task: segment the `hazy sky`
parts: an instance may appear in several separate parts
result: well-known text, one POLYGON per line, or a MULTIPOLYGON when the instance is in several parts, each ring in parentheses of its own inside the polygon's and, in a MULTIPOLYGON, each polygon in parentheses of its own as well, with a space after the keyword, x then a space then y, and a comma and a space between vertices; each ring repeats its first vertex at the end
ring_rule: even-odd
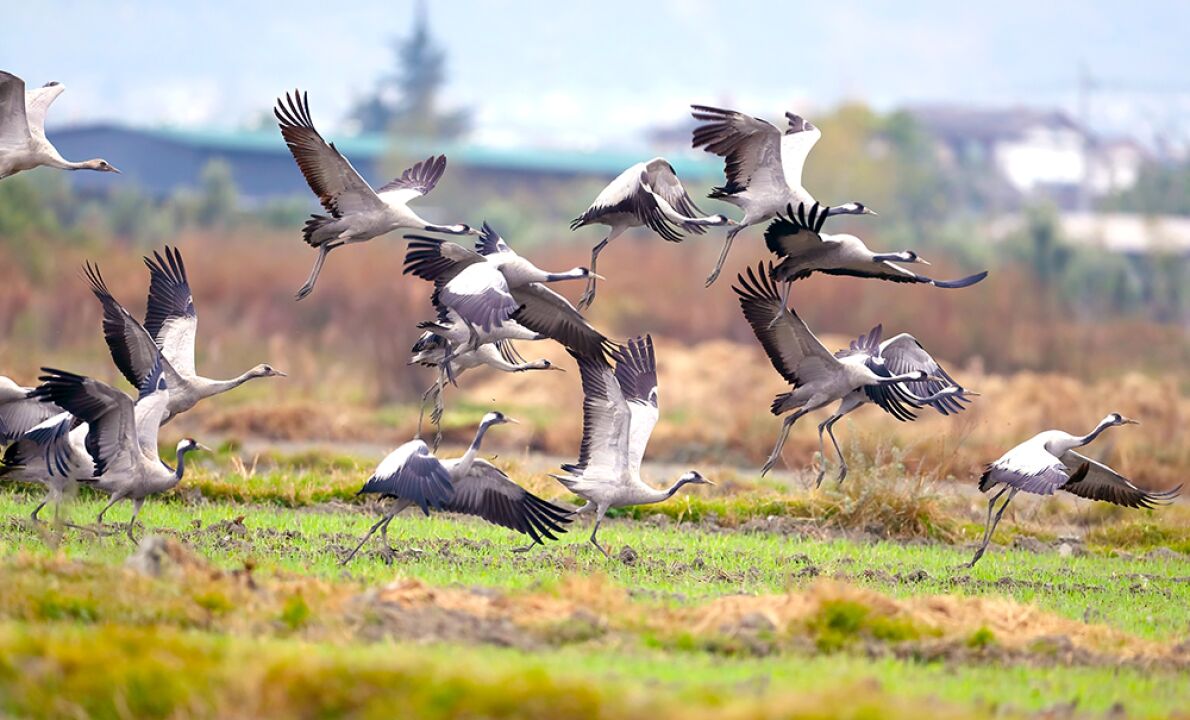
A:
MULTIPOLYGON (((448 52, 448 103, 478 108, 476 137, 484 142, 631 143, 640 127, 682 119, 690 102, 725 102, 757 114, 776 115, 786 107, 808 114, 846 99, 859 99, 881 108, 920 102, 1048 105, 1074 109, 1078 65, 1083 62, 1101 85, 1091 101, 1093 127, 1148 138, 1156 132, 1186 138, 1190 100, 1190 2, 1175 0, 1137 3, 1017 0, 975 4, 935 1, 797 3, 700 0, 604 0, 598 2, 430 0, 428 9, 433 35, 448 52)), ((31 86, 58 79, 69 87, 51 112, 51 124, 115 118, 134 124, 243 125, 267 110, 278 93, 298 85, 309 91, 316 122, 334 131, 354 99, 369 90, 391 63, 390 39, 407 34, 414 18, 412 0, 319 2, 296 0, 262 2, 213 0, 203 3, 78 1, 13 4, 0 31, 0 67, 23 76, 31 86)))

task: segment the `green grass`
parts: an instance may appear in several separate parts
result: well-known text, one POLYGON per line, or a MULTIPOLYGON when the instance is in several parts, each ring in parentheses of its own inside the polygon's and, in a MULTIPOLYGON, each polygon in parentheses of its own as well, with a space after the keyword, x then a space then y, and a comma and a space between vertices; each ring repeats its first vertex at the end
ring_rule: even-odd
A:
MULTIPOLYGON (((329 579, 349 578, 368 583, 382 583, 399 575, 418 578, 437 585, 485 586, 509 589, 550 587, 566 574, 601 572, 617 585, 670 602, 681 603, 732 593, 773 593, 806 586, 817 578, 835 577, 897 597, 930 594, 1007 596, 1077 620, 1091 619, 1142 637, 1165 639, 1185 634, 1190 626, 1190 562, 1153 557, 1126 560, 1096 553, 1067 559, 1054 552, 1035 554, 1022 550, 993 548, 974 569, 958 567, 970 558, 970 549, 934 543, 856 542, 841 539, 821 540, 763 532, 726 531, 687 523, 608 522, 601 531, 601 540, 615 553, 628 544, 640 556, 633 564, 606 560, 585 541, 590 529, 585 520, 560 541, 521 556, 509 552, 523 537, 469 518, 427 517, 408 511, 390 525, 390 540, 400 553, 392 566, 382 562, 378 537, 344 570, 338 558, 364 534, 376 515, 341 506, 305 509, 212 502, 184 503, 175 497, 147 502, 140 516, 150 531, 180 534, 186 543, 221 567, 234 568, 249 562, 263 570, 275 569, 329 579), (211 526, 243 515, 245 535, 211 531, 211 526)), ((117 563, 132 549, 124 535, 98 538, 68 529, 59 549, 69 557, 117 563)), ((22 553, 40 557, 54 552, 42 536, 15 518, 0 528, 0 559, 22 553)), ((20 493, 0 493, 0 517, 25 518, 35 499, 20 493)), ((91 496, 77 498, 66 510, 73 518, 88 522, 101 508, 101 499, 91 496)), ((125 521, 131 508, 125 504, 109 512, 108 521, 125 521)))
MULTIPOLYGON (((1069 662, 1049 639, 1020 650, 976 617, 955 635, 855 594, 825 599, 815 612, 788 628, 714 626, 694 632, 675 621, 723 597, 809 591, 825 578, 899 598, 929 595, 1008 597, 1080 622, 1098 623, 1170 648, 1190 635, 1190 560, 1144 552, 1154 547, 1187 548, 1183 514, 1142 513, 1090 516, 1089 553, 1071 557, 994 546, 974 570, 963 567, 982 528, 956 509, 954 498, 865 476, 841 493, 807 493, 776 482, 729 477, 709 494, 686 495, 652 508, 619 512, 600 531, 614 558, 608 561, 587 543, 587 519, 560 540, 521 556, 510 552, 524 537, 473 519, 405 513, 389 529, 396 556, 385 558, 377 538, 345 569, 338 562, 374 521, 378 508, 361 505, 354 494, 372 466, 354 458, 318 452, 261 455, 255 468, 242 465, 228 445, 176 491, 146 503, 137 533, 174 536, 199 559, 181 573, 151 579, 119 570, 134 548, 122 534, 99 537, 69 528, 60 536, 25 522, 41 490, 15 484, 0 490, 0 633, 0 714, 34 717, 213 717, 217 716, 495 718, 827 718, 1012 717, 1075 703, 1079 712, 1096 718, 1120 703, 1131 717, 1165 717, 1190 706, 1185 653, 1171 664, 1109 666, 1111 654, 1069 662), (401 577, 419 580, 439 594, 459 588, 566 599, 587 591, 595 603, 626 590, 618 608, 596 618, 573 616, 513 635, 510 649, 479 639, 421 644, 360 598, 401 577), (789 533, 746 529, 773 518, 789 533), (873 526, 906 539, 874 541, 873 526), (588 576, 602 578, 586 589, 571 584, 588 576), (1127 548, 1131 556, 1114 557, 1112 547, 1127 548), (619 559, 627 545, 636 559, 619 559)), ((996 533, 1002 543, 1018 535, 1046 536, 1057 517, 1047 505, 996 533)), ((106 499, 84 489, 63 510, 75 522, 90 523, 106 499)), ((126 521, 131 508, 126 503, 108 512, 109 523, 126 521)))
POLYGON ((486 647, 422 646, 384 642, 362 645, 283 639, 249 639, 205 632, 54 623, 37 626, 0 623, 0 710, 24 717, 279 717, 558 718, 825 718, 1010 717, 1072 703, 1087 716, 1100 716, 1119 702, 1131 717, 1164 717, 1187 707, 1190 688, 1166 673, 1104 667, 1045 670, 1034 667, 958 666, 883 658, 872 660, 847 655, 730 660, 697 654, 638 649, 577 647, 531 652, 486 647))

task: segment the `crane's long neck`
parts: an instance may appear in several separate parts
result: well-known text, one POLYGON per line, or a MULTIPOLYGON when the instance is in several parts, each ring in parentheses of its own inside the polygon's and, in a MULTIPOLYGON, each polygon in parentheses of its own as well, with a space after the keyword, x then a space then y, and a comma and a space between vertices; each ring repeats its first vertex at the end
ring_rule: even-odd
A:
POLYGON ((649 498, 645 500, 641 504, 653 503, 665 501, 674 496, 681 487, 693 481, 690 477, 682 476, 666 490, 654 490, 649 498))
POLYGON ((1084 436, 1074 438, 1075 444, 1071 447, 1078 447, 1086 445, 1090 443, 1095 439, 1105 430, 1115 424, 1111 419, 1105 417, 1091 432, 1084 436))
POLYGON ((588 272, 582 268, 576 268, 562 273, 545 273, 545 278, 540 282, 555 282, 576 279, 584 279, 588 276, 588 272))
POLYGON ((177 460, 177 465, 174 474, 174 486, 183 479, 185 471, 186 460, 186 456, 190 450, 187 448, 178 453, 177 460))
POLYGON ((485 434, 490 426, 490 423, 481 423, 476 433, 474 440, 454 468, 455 475, 461 477, 466 475, 478 454, 485 434))
POLYGON ((204 378, 200 381, 196 383, 200 388, 200 392, 203 397, 209 397, 229 391, 238 387, 248 381, 259 376, 255 372, 250 370, 235 378, 224 380, 213 380, 204 378))

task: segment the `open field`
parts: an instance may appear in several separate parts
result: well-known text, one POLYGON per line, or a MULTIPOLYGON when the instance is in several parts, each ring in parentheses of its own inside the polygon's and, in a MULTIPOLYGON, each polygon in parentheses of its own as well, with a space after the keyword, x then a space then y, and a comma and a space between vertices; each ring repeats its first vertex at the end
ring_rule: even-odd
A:
MULTIPOLYGON (((997 531, 997 545, 974 570, 963 567, 979 530, 981 500, 957 485, 894 477, 884 468, 858 467, 842 488, 806 492, 801 474, 760 480, 740 471, 717 469, 724 483, 642 513, 619 514, 600 533, 614 555, 609 562, 587 544, 585 521, 557 542, 522 556, 508 552, 521 537, 470 519, 405 515, 392 524, 393 553, 373 543, 345 570, 337 562, 371 524, 376 508, 352 497, 375 458, 308 452, 247 457, 225 448, 176 491, 145 506, 138 535, 160 536, 154 552, 125 566, 134 548, 123 535, 99 537, 67 528, 62 536, 22 520, 40 496, 24 486, 7 485, 0 495, 0 616, 0 710, 23 717, 359 716, 516 717, 642 718, 681 712, 683 717, 1012 717, 1045 711, 1051 716, 1167 717, 1190 707, 1190 506, 1183 502, 1157 512, 1119 513, 1055 499, 1021 501, 997 531)), ((548 460, 531 456, 505 461, 515 479, 557 500, 571 500, 539 472, 548 460)), ((75 521, 88 522, 101 499, 85 490, 63 510, 75 521)), ((126 506, 109 512, 109 521, 127 518, 126 506)))

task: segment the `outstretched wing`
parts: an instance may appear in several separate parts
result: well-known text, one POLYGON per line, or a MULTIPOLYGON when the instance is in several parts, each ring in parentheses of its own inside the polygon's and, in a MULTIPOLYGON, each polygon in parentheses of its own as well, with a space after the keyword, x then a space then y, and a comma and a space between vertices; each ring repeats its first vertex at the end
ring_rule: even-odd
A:
POLYGON ((312 191, 317 195, 323 207, 334 217, 340 217, 344 214, 384 208, 382 201, 334 145, 325 142, 312 123, 306 94, 296 90, 292 96, 287 93, 284 99, 279 99, 274 111, 284 139, 312 191))
POLYGON ((825 237, 820 231, 828 215, 828 209, 814 202, 808 209, 803 203, 795 210, 791 205, 787 206, 785 217, 779 216, 768 225, 764 235, 766 247, 783 260, 774 270, 774 278, 784 282, 791 282, 808 276, 812 272, 805 267, 818 256, 836 250, 839 246, 838 241, 825 237))
POLYGON ((0 71, 0 148, 25 148, 31 139, 26 111, 26 100, 25 85, 22 79, 8 72, 0 71))
POLYGON ((145 257, 144 261, 151 274, 144 328, 153 338, 168 362, 182 374, 191 377, 196 376, 195 357, 195 343, 197 328, 197 316, 185 267, 180 251, 167 245, 164 258, 156 251, 152 259, 145 257))
POLYGON ((397 448, 383 460, 358 494, 374 493, 406 500, 418 505, 425 514, 429 515, 429 508, 444 509, 453 493, 450 473, 442 462, 431 453, 423 440, 413 440, 397 448))
POLYGON ((530 493, 515 483, 501 470, 485 460, 476 458, 467 474, 454 482, 454 493, 445 506, 444 510, 481 517, 489 522, 530 536, 535 543, 542 544, 543 538, 558 539, 554 533, 566 533, 564 525, 571 521, 572 512, 552 504, 530 493))
MULTIPOLYGON (((131 385, 140 388, 147 377, 153 373, 161 353, 156 343, 150 334, 114 297, 108 289, 97 266, 88 262, 84 268, 84 274, 91 286, 92 291, 103 307, 103 328, 105 339, 115 364, 131 385)), ((169 382, 178 383, 178 376, 167 360, 164 364, 164 372, 169 382)))
POLYGON ((485 221, 483 225, 481 233, 476 241, 475 250, 479 254, 484 256, 506 252, 511 252, 511 248, 497 232, 485 221))
POLYGON ((1072 475, 1072 479, 1060 488, 1084 498, 1103 501, 1130 508, 1153 508, 1154 506, 1167 504, 1179 495, 1182 485, 1163 492, 1146 491, 1141 489, 1107 466, 1070 449, 1061 456, 1062 463, 1072 475), (1078 481, 1073 478, 1073 472, 1084 465, 1088 466, 1086 471, 1078 481))
POLYGON ((629 340, 627 344, 613 351, 615 362, 615 376, 630 411, 628 454, 629 468, 633 476, 638 476, 648 442, 659 418, 659 399, 655 352, 651 335, 629 340))
POLYGON ((749 189, 761 193, 778 190, 785 184, 781 156, 781 133, 774 125, 763 120, 734 111, 692 104, 692 116, 702 124, 693 130, 692 147, 704 149, 725 159, 726 185, 711 195, 737 193, 749 189))
POLYGON ((377 193, 381 200, 391 204, 406 204, 414 199, 425 195, 432 191, 444 173, 447 162, 445 155, 430 157, 405 170, 402 175, 381 187, 377 193))
POLYGON ((631 413, 612 368, 603 358, 581 356, 571 351, 579 366, 584 396, 583 409, 583 435, 578 461, 574 464, 562 465, 564 470, 598 481, 621 483, 629 483, 628 466, 631 413))
MULTIPOLYGON (((879 352, 891 374, 898 375, 916 371, 923 371, 942 380, 917 381, 897 384, 890 388, 904 402, 920 405, 917 399, 933 396, 945 388, 958 385, 913 336, 907 333, 902 333, 881 343, 879 347, 879 352)), ((943 415, 960 412, 965 409, 957 396, 946 396, 932 401, 928 404, 943 415)))
POLYGON ((39 140, 46 140, 44 125, 49 107, 65 89, 65 86, 57 82, 51 82, 39 88, 26 93, 26 115, 29 132, 39 140))
POLYGON ((588 357, 603 357, 609 349, 609 340, 591 325, 567 299, 541 283, 531 283, 511 290, 512 297, 520 307, 511 318, 530 330, 544 335, 559 342, 574 353, 588 357))
MULTIPOLYGON (((676 213, 687 218, 701 218, 704 214, 695 204, 680 181, 672 165, 663 158, 656 158, 646 164, 643 179, 647 188, 653 193, 658 196, 676 213)), ((690 224, 683 224, 683 229, 698 234, 706 233, 705 226, 690 224)))
POLYGON ((7 377, 0 376, 0 445, 15 441, 23 435, 46 420, 60 413, 60 409, 29 396, 33 389, 21 387, 7 377))
POLYGON ((773 366, 788 383, 796 385, 827 373, 830 369, 839 365, 839 361, 821 344, 792 308, 788 309, 777 324, 773 326, 773 321, 781 311, 781 299, 770 278, 772 267, 770 263, 766 270, 765 264, 758 265, 755 272, 750 267, 745 274, 737 275, 738 284, 735 289, 744 315, 773 366))
POLYGON ((133 403, 127 395, 98 380, 68 372, 49 368, 42 368, 46 374, 40 377, 43 384, 34 390, 33 395, 47 399, 88 424, 85 446, 95 465, 95 477, 101 476, 124 455, 138 444, 133 403))

